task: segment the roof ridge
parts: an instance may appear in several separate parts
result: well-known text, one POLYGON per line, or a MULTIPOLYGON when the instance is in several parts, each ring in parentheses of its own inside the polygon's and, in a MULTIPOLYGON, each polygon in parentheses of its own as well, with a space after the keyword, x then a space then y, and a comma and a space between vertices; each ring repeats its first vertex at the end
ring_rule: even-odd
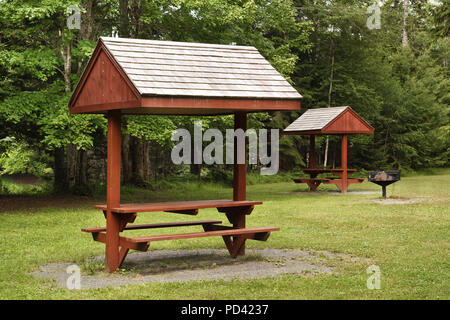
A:
POLYGON ((119 37, 121 38, 112 37, 108 37, 102 36, 99 38, 103 41, 118 42, 133 42, 143 44, 161 44, 177 46, 201 47, 204 48, 219 48, 237 50, 244 50, 259 51, 253 46, 248 46, 228 44, 203 43, 182 41, 159 40, 149 39, 125 38, 119 37))

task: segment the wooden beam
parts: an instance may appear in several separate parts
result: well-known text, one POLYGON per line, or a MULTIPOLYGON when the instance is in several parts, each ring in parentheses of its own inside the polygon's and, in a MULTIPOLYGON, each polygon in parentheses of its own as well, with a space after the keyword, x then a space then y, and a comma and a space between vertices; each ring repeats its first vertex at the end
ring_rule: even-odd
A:
POLYGON ((112 208, 120 206, 120 181, 121 159, 121 110, 115 110, 111 111, 108 111, 108 123, 107 146, 107 197, 106 220, 106 266, 109 272, 115 272, 120 265, 119 242, 119 234, 121 226, 121 219, 120 214, 114 212, 110 209, 112 208))
MULTIPOLYGON (((123 237, 119 237, 119 246, 123 248, 123 247, 134 250, 146 252, 148 250, 149 244, 146 242, 133 242, 128 239, 129 238, 123 237)), ((106 239, 107 237, 105 232, 93 232, 92 235, 94 240, 100 242, 105 243, 105 245, 107 241, 106 239)), ((120 252, 119 254, 119 263, 120 261, 120 252)))
MULTIPOLYGON (((234 154, 233 177, 233 201, 245 201, 246 199, 246 151, 244 154, 244 164, 238 164, 237 162, 238 150, 237 139, 235 139, 234 148, 234 154)), ((245 132, 247 129, 247 114, 244 112, 236 112, 234 118, 234 130, 241 129, 245 132)), ((243 150, 246 150, 245 145, 243 150)))
POLYGON ((119 266, 122 265, 122 264, 130 249, 125 247, 121 247, 120 251, 119 252, 119 266))
MULTIPOLYGON (((242 201, 246 200, 246 142, 244 146, 244 164, 238 164, 238 151, 239 147, 237 143, 239 139, 235 139, 234 148, 233 184, 233 201, 242 201)), ((244 229, 246 224, 245 214, 243 211, 242 213, 226 214, 228 219, 232 223, 234 228, 244 229)), ((237 112, 234 117, 234 130, 242 129, 245 133, 247 129, 247 114, 244 112, 237 112)), ((245 240, 239 247, 235 253, 233 248, 233 254, 230 250, 230 254, 234 257, 238 255, 245 255, 245 240)), ((241 236, 233 236, 233 243, 240 241, 241 236)))
POLYGON ((347 152, 348 152, 347 148, 348 144, 348 136, 343 134, 341 142, 341 168, 343 169, 342 176, 342 183, 343 183, 342 187, 341 192, 346 193, 347 191, 348 183, 347 178, 348 180, 348 157, 347 152))
POLYGON ((309 162, 309 167, 310 169, 314 169, 315 167, 315 135, 310 135, 310 145, 309 162))

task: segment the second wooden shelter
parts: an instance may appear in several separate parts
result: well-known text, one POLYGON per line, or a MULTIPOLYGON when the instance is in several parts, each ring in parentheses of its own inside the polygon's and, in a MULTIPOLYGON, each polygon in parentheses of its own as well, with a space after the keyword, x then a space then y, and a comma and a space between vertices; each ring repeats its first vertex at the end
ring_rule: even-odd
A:
POLYGON ((107 151, 107 204, 94 206, 104 212, 107 227, 87 228, 82 230, 91 233, 95 241, 106 243, 106 267, 112 273, 121 265, 130 249, 147 251, 150 244, 155 241, 213 236, 222 236, 232 257, 245 254, 245 240, 250 239, 266 241, 271 232, 280 229, 274 227, 246 228, 246 216, 251 213, 255 205, 261 205, 262 201, 246 201, 246 164, 234 164, 233 200, 184 201, 157 203, 122 204, 120 200, 121 165, 121 118, 123 114, 204 115, 234 114, 234 127, 245 131, 247 126, 247 113, 277 110, 299 110, 301 96, 261 55, 254 47, 116 38, 101 38, 69 102, 70 113, 105 113, 108 118, 107 151), (135 220, 137 213, 158 211, 197 216, 199 209, 215 208, 226 216, 232 226, 222 225, 221 221, 212 220, 190 221, 126 226, 135 220), (162 228, 201 225, 205 232, 167 234, 139 237, 126 237, 119 234, 125 230, 162 228))
POLYGON ((306 183, 309 187, 311 191, 316 191, 318 187, 321 183, 328 184, 335 184, 341 192, 346 192, 348 188, 349 184, 363 182, 364 178, 350 178, 349 176, 357 170, 348 168, 348 135, 355 134, 374 134, 374 129, 352 109, 347 106, 342 107, 322 108, 308 110, 284 130, 284 134, 289 135, 310 135, 309 164, 309 168, 303 169, 303 172, 309 175, 309 178, 303 178, 293 179, 297 183, 306 183), (334 169, 324 168, 316 168, 315 159, 315 139, 316 135, 341 135, 341 168, 334 169), (316 178, 318 175, 324 173, 336 174, 337 177, 316 178))

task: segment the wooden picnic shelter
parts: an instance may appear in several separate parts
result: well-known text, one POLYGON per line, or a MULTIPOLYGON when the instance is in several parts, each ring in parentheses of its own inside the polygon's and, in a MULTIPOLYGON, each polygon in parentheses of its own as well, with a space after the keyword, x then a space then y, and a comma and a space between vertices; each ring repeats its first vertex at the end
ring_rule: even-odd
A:
POLYGON ((353 178, 348 177, 357 171, 348 167, 348 135, 355 134, 374 134, 374 129, 351 108, 347 106, 326 108, 309 109, 301 116, 286 128, 283 133, 286 135, 309 135, 310 139, 309 156, 309 167, 302 170, 304 173, 309 175, 309 178, 297 178, 293 181, 297 183, 306 183, 309 187, 311 191, 316 191, 318 187, 321 183, 328 184, 335 184, 341 192, 345 193, 351 183, 361 183, 365 180, 362 178, 353 178), (315 139, 316 135, 341 135, 341 168, 316 168, 315 143, 315 139), (335 175, 324 178, 318 178, 317 176, 323 173, 327 173, 335 175))
POLYGON ((101 113, 106 115, 108 120, 107 147, 107 204, 95 205, 96 209, 102 210, 106 219, 106 227, 85 228, 81 231, 91 233, 95 240, 106 244, 106 267, 111 272, 116 271, 124 260, 129 250, 147 251, 151 243, 157 241, 215 236, 222 236, 231 257, 245 254, 245 241, 249 239, 266 241, 272 231, 280 230, 275 227, 246 228, 246 218, 261 201, 247 201, 246 196, 246 164, 238 164, 236 160, 237 153, 235 144, 235 161, 233 167, 233 200, 179 201, 175 202, 122 204, 120 200, 121 168, 121 115, 215 115, 234 114, 234 129, 247 129, 247 113, 280 110, 300 110, 301 95, 270 65, 254 47, 244 46, 101 37, 69 102, 70 114, 101 113), (137 213, 155 211, 196 216, 200 209, 217 208, 218 212, 224 213, 231 225, 225 225, 219 220, 207 220, 137 225, 126 225, 135 221, 137 213), (180 226, 202 226, 204 231, 133 237, 122 235, 122 231, 139 229, 174 228, 180 226))

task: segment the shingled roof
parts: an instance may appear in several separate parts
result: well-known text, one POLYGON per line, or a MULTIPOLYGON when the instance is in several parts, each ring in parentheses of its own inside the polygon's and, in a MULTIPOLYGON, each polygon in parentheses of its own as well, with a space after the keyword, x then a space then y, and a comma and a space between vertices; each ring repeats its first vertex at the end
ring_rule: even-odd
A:
POLYGON ((321 108, 315 109, 309 109, 301 116, 292 123, 284 130, 284 134, 357 134, 373 134, 374 130, 370 125, 348 106, 344 106, 342 107, 321 108))
POLYGON ((115 108, 127 109, 128 113, 197 113, 201 114, 220 113, 231 113, 237 110, 252 112, 274 110, 299 110, 301 95, 286 81, 254 47, 244 46, 133 39, 101 37, 94 53, 69 103, 72 113, 97 112, 115 108), (98 90, 102 91, 102 97, 92 97, 98 90), (169 98, 173 100, 158 100, 154 98, 169 98), (214 99, 206 104, 205 99, 214 99))

